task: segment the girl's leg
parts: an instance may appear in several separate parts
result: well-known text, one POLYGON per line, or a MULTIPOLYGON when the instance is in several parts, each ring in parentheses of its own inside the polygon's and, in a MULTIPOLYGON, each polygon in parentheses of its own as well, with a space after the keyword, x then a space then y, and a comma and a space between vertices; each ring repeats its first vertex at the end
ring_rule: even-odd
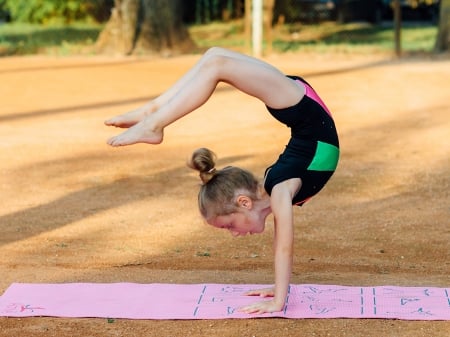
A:
POLYGON ((168 101, 189 81, 193 78, 201 66, 207 54, 205 54, 193 67, 174 84, 170 88, 160 95, 139 108, 124 114, 116 116, 105 121, 105 125, 127 128, 141 121, 147 116, 160 108, 164 104, 168 101))
POLYGON ((116 116, 105 120, 104 124, 108 126, 113 126, 123 128, 128 128, 134 125, 139 122, 143 119, 148 115, 157 110, 157 106, 155 105, 153 100, 138 108, 121 115, 116 116))
POLYGON ((247 61, 248 62, 253 62, 262 66, 269 66, 264 62, 259 60, 236 52, 221 48, 210 48, 190 70, 166 91, 156 98, 150 101, 141 107, 124 114, 116 116, 105 121, 105 125, 126 128, 130 127, 144 119, 148 115, 157 110, 166 103, 174 96, 190 81, 194 78, 205 62, 207 60, 212 56, 226 56, 247 61))
POLYGON ((257 98, 266 104, 274 108, 283 108, 297 103, 303 95, 303 89, 272 66, 264 62, 248 56, 219 48, 212 48, 202 58, 187 74, 165 93, 156 99, 160 105, 156 111, 147 115, 139 122, 125 132, 108 140, 109 144, 113 146, 129 145, 140 142, 157 144, 161 142, 163 137, 163 128, 204 104, 209 98, 220 81, 228 83, 241 91, 257 98))

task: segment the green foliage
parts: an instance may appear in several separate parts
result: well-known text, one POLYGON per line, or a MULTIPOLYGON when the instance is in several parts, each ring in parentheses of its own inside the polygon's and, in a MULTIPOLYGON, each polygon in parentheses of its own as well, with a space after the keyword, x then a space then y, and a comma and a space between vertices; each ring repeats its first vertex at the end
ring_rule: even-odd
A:
POLYGON ((6 24, 0 26, 0 56, 33 54, 38 53, 65 55, 77 53, 90 53, 93 46, 103 26, 96 24, 87 24, 55 25, 47 25, 20 23, 12 23, 6 24))
MULTIPOLYGON (((312 26, 307 30, 303 28, 297 32, 296 38, 289 41, 282 38, 274 40, 274 49, 284 52, 289 51, 306 50, 328 52, 338 52, 353 53, 351 52, 367 53, 393 51, 395 47, 394 31, 393 27, 385 26, 370 25, 361 23, 341 24, 325 24, 312 26), (310 31, 314 31, 313 35, 310 31)), ((434 25, 426 24, 420 24, 414 25, 413 24, 402 27, 402 50, 405 52, 431 52, 434 44, 437 29, 434 25)))
MULTIPOLYGON (((273 51, 278 52, 285 52, 306 51, 324 53, 332 52, 355 53, 364 54, 378 52, 394 52, 394 32, 392 26, 377 26, 360 23, 344 24, 327 23, 318 25, 287 25, 278 28, 274 36, 273 51)), ((0 25, 0 56, 29 54, 38 53, 64 55, 93 53, 93 46, 103 26, 89 23, 64 25, 60 24, 46 25, 18 23, 0 25)), ((247 52, 243 23, 239 21, 233 21, 229 23, 217 22, 206 25, 196 25, 189 27, 190 34, 198 47, 205 48, 217 45, 247 52)), ((428 24, 411 24, 402 28, 402 50, 406 52, 432 52, 437 30, 435 26, 428 24)))
MULTIPOLYGON (((365 23, 357 23, 341 24, 329 22, 315 25, 287 24, 277 28, 273 35, 274 39, 272 47, 275 52, 290 52, 303 51, 325 53, 339 52, 344 53, 357 53, 362 54, 391 52, 395 50, 394 30, 392 25, 373 25, 365 23)), ((245 40, 244 27, 236 22, 227 23, 217 22, 206 25, 192 25, 189 29, 190 34, 197 46, 205 49, 216 45, 248 51, 245 40)), ((437 27, 429 23, 406 24, 402 29, 402 50, 407 53, 426 52, 432 52, 437 32, 437 27)))
POLYGON ((3 7, 9 10, 13 21, 44 24, 49 23, 68 23, 76 21, 93 21, 100 10, 106 10, 112 6, 113 0, 92 0, 88 1, 80 0, 0 0, 0 7, 3 1, 3 7))

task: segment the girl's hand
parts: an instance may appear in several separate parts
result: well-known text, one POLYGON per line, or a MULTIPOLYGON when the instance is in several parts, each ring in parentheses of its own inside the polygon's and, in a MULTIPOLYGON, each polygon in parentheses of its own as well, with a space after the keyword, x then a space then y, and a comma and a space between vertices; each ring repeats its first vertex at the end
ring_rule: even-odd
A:
POLYGON ((284 304, 280 305, 276 303, 275 302, 273 298, 272 300, 261 302, 254 303, 250 305, 240 308, 239 311, 242 312, 249 314, 260 314, 277 312, 282 310, 284 306, 284 304))
POLYGON ((244 294, 244 295, 249 296, 253 296, 268 297, 274 297, 275 293, 274 288, 265 288, 267 289, 263 289, 251 290, 245 293, 244 294))
MULTIPOLYGON (((240 308, 239 311, 249 314, 260 314, 277 312, 282 310, 284 306, 284 303, 278 305, 273 298, 272 300, 261 302, 257 302, 247 306, 240 308)), ((266 298, 267 297, 274 297, 275 293, 274 288, 268 288, 264 289, 251 290, 245 293, 245 295, 250 296, 258 296, 266 298)))

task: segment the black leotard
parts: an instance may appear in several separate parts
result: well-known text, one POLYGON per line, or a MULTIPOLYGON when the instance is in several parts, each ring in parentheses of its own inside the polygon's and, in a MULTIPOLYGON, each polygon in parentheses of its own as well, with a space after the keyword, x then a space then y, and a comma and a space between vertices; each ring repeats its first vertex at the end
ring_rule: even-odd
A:
POLYGON ((310 198, 322 189, 335 171, 339 156, 339 143, 335 125, 330 112, 311 86, 302 78, 295 76, 287 76, 305 87, 305 95, 296 105, 282 109, 267 108, 274 118, 291 128, 291 138, 284 151, 273 165, 266 169, 264 187, 270 195, 274 186, 288 179, 295 178, 301 178, 301 188, 293 198, 292 203, 301 206, 310 198))

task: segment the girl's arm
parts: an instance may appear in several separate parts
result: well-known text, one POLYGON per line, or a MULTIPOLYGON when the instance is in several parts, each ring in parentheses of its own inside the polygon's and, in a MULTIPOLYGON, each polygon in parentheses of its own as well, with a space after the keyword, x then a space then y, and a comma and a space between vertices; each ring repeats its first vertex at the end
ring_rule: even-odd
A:
MULTIPOLYGON (((275 220, 275 227, 274 250, 275 277, 274 296, 271 300, 262 302, 255 303, 240 309, 242 311, 248 313, 256 313, 260 314, 270 312, 281 311, 284 307, 289 287, 292 268, 293 256, 293 240, 294 239, 292 201, 293 195, 297 192, 301 184, 300 179, 295 178, 278 184, 273 188, 271 196, 271 206, 275 220)), ((248 294, 253 295, 257 295, 257 291, 248 294)), ((258 294, 263 296, 263 293, 258 294)))
POLYGON ((275 281, 275 285, 274 289, 275 293, 274 300, 280 308, 281 311, 284 306, 289 286, 292 269, 293 255, 293 240, 294 236, 293 223, 292 196, 288 188, 282 184, 279 184, 273 188, 271 198, 271 206, 273 211, 275 222, 274 253, 275 281))

